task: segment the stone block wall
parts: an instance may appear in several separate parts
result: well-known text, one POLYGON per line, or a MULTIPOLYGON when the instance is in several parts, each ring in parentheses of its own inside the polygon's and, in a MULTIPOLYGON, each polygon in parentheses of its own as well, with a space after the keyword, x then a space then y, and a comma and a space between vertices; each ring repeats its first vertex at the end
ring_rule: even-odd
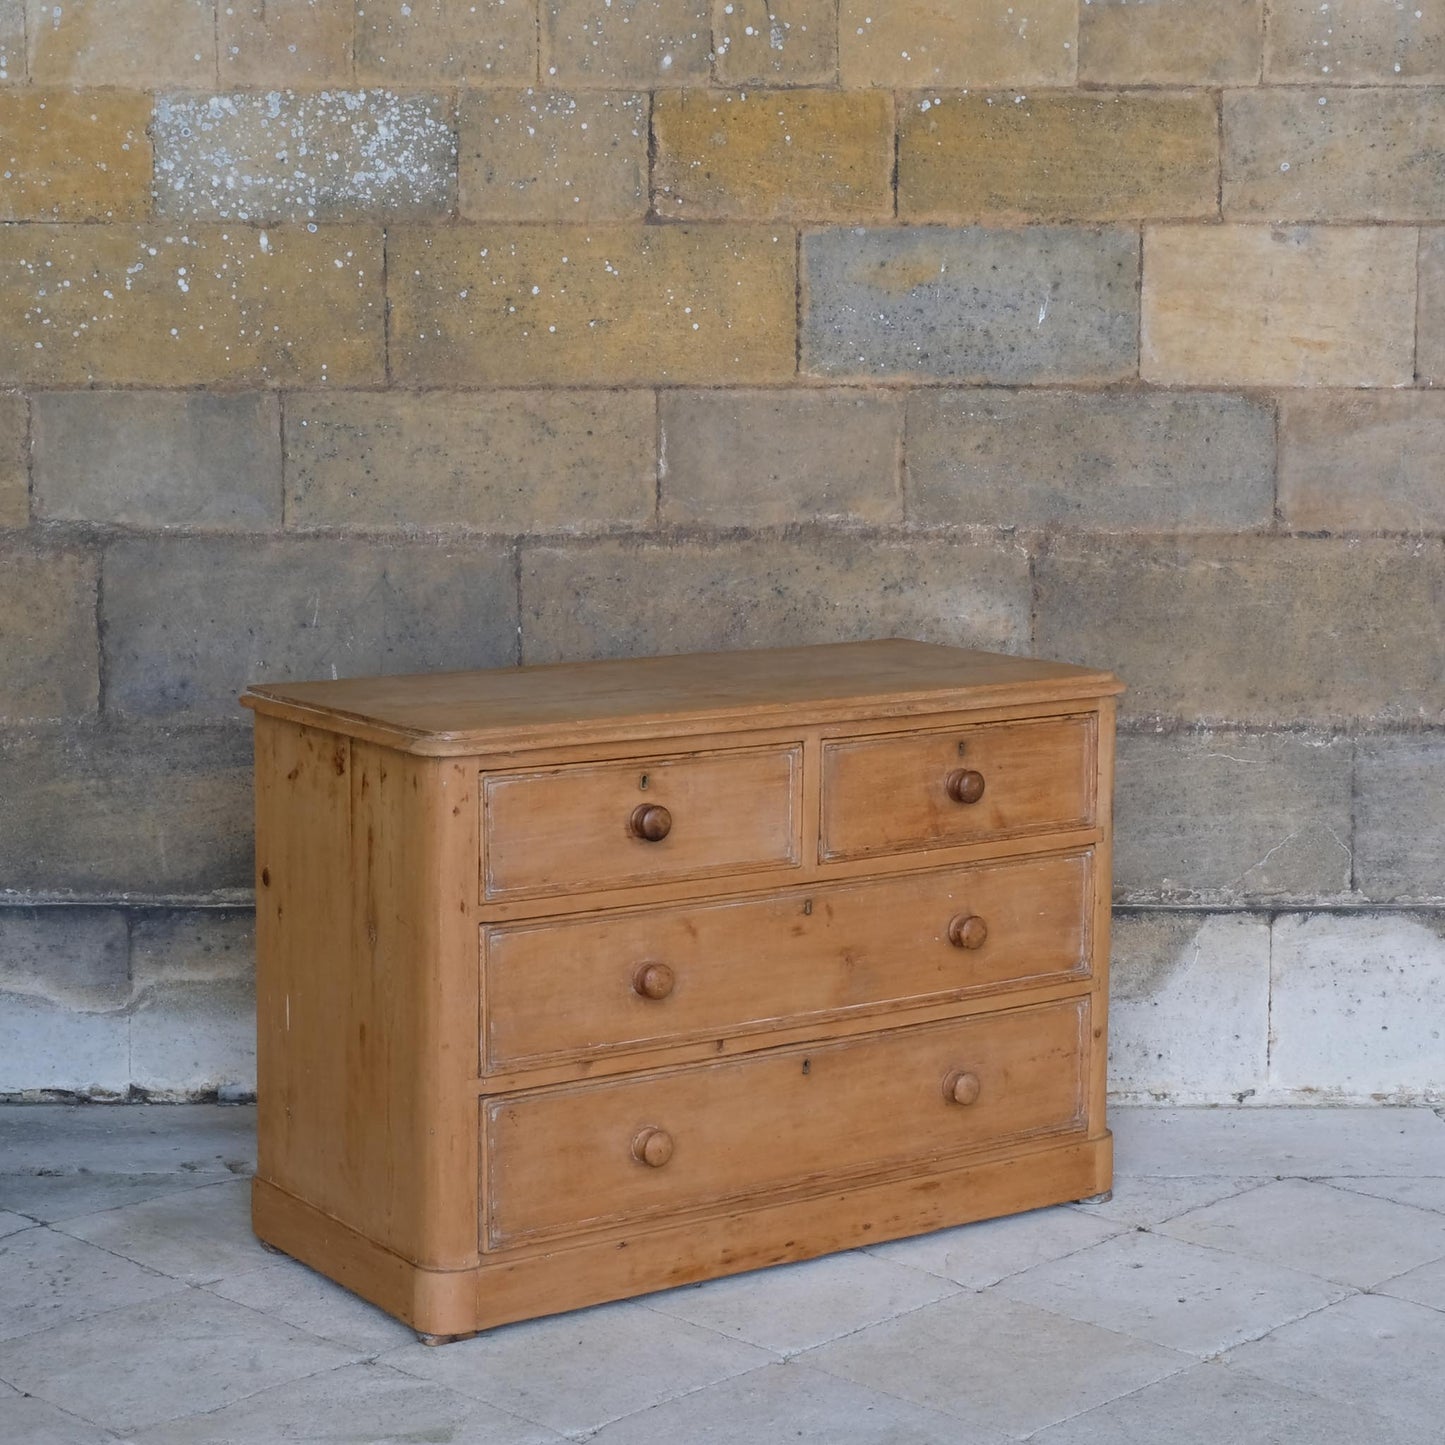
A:
POLYGON ((1114 1086, 1122 1096, 1194 1101, 1445 1098, 1445 393, 1445 8, 1350 0, 260 0, 0 0, 0 1094, 186 1097, 251 1089, 249 734, 234 697, 246 681, 903 634, 1109 665, 1129 681, 1120 754, 1114 1086))

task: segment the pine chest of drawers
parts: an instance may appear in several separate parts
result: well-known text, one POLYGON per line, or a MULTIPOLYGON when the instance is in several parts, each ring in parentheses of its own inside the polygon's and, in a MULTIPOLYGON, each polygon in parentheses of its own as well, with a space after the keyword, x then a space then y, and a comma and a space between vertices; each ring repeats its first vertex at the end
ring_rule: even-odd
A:
POLYGON ((1080 668, 898 640, 811 648, 258 687, 242 700, 256 712, 259 1157, 252 1212, 257 1235, 436 1337, 1098 1193, 1111 1186, 1111 1143, 1104 1112, 1114 678, 1080 668))

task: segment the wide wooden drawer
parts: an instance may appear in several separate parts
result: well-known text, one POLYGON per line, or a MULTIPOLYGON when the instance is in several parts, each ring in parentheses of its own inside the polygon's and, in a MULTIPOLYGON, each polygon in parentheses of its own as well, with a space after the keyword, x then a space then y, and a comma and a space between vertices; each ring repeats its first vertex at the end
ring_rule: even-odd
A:
POLYGON ((612 913, 578 920, 483 928, 484 1067, 495 1070, 595 1056, 600 1051, 659 1046, 884 1007, 1088 975, 1091 851, 1086 851, 789 891, 761 897, 612 913))
POLYGON ((483 1099, 483 1248, 494 1249, 530 1239, 706 1207, 782 1190, 818 1190, 1029 1136, 1074 1130, 1083 1126, 1088 998, 1084 997, 1041 1006, 909 1028, 610 1082, 483 1099))
POLYGON ((821 854, 824 859, 840 859, 961 844, 1051 830, 1090 826, 1095 816, 1095 723, 1091 715, 882 737, 832 741, 824 744, 821 854))
POLYGON ((483 781, 483 896, 488 900, 564 893, 743 872, 798 864, 801 748, 789 746, 485 774, 483 781))

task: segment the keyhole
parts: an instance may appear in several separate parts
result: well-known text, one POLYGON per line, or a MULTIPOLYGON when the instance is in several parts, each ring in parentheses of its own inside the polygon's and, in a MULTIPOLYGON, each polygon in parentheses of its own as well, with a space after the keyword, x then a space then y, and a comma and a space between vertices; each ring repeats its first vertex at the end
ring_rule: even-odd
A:
POLYGON ((639 788, 642 790, 647 790, 649 783, 649 776, 647 773, 643 773, 640 778, 639 783, 639 788))
POLYGON ((959 741, 957 744, 957 754, 961 757, 965 755, 967 745, 966 741, 959 741))
POLYGON ((810 1074, 811 1067, 811 1063, 810 1059, 804 1059, 802 1066, 802 1074, 806 1076, 810 1074))
POLYGON ((811 916, 813 909, 813 899, 808 899, 804 901, 803 912, 805 916, 811 916))

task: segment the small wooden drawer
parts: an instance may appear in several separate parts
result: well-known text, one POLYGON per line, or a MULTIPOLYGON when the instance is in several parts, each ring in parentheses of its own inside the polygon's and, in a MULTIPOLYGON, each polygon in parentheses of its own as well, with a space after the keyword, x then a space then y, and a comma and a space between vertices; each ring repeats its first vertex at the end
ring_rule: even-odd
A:
POLYGON ((1089 1009, 1087 997, 964 1020, 921 1026, 611 1082, 483 1099, 483 1248, 493 1250, 537 1238, 790 1190, 817 1191, 1029 1136, 1078 1130, 1083 1122, 1089 1009))
POLYGON ((483 779, 483 899, 490 900, 551 895, 794 866, 799 862, 801 748, 790 746, 486 774, 483 779))
POLYGON ((1088 976, 1092 851, 1085 851, 709 903, 615 913, 578 920, 483 929, 484 1068, 489 1071, 584 1059, 604 1051, 679 1043, 887 1007, 1088 976))
POLYGON ((1091 825, 1095 817, 1095 726, 1091 716, 981 726, 886 737, 835 740, 824 745, 821 857, 834 860, 926 849, 1091 825))

